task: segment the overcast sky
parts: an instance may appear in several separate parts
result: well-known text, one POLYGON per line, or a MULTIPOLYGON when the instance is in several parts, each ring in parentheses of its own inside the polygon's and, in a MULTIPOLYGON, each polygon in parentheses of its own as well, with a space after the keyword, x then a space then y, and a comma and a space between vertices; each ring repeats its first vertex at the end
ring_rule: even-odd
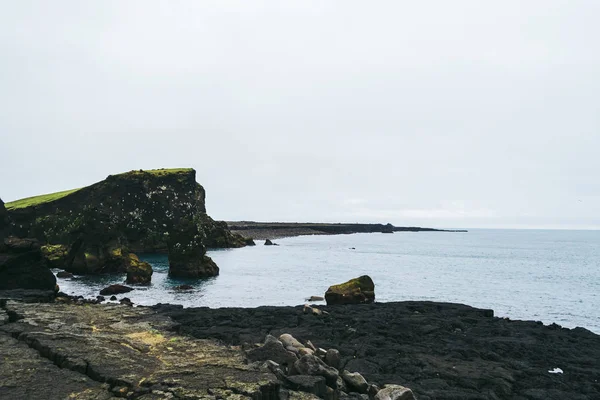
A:
POLYGON ((88 185, 114 173, 143 168, 193 167, 207 191, 207 210, 213 218, 231 220, 375 222, 436 227, 600 228, 600 1, 548 0, 530 1, 245 1, 24 1, 0 0, 0 197, 5 201, 88 185))

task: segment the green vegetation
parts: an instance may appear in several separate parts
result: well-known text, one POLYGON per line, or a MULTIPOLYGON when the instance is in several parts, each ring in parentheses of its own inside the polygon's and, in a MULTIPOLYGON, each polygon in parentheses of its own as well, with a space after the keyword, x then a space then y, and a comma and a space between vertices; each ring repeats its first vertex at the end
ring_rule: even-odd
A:
POLYGON ((81 189, 73 189, 54 193, 41 195, 22 199, 7 203, 5 203, 5 207, 9 210, 14 209, 24 208, 38 205, 54 201, 60 199, 80 190, 81 189))
MULTIPOLYGON (((53 193, 35 196, 13 201, 13 202, 5 203, 6 210, 10 210, 24 208, 52 202, 67 196, 81 189, 80 188, 53 193)), ((176 168, 174 169, 163 169, 141 170, 135 170, 115 175, 114 176, 122 177, 137 176, 141 176, 149 174, 159 177, 173 175, 187 174, 195 171, 191 168, 176 168)))
POLYGON ((175 174, 186 174, 191 172, 194 170, 191 168, 176 168, 174 169, 163 169, 141 170, 134 170, 127 172, 115 175, 116 176, 132 176, 148 174, 148 173, 157 176, 163 176, 175 174))

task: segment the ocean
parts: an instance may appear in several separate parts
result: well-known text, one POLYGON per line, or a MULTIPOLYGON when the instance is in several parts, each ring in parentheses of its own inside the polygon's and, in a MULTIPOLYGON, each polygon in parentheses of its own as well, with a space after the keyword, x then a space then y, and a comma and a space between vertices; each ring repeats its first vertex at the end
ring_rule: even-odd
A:
MULTIPOLYGON (((151 263, 154 269, 151 287, 141 287, 118 298, 129 297, 135 304, 150 305, 161 303, 181 304, 187 307, 255 307, 263 305, 301 305, 312 295, 323 296, 329 286, 365 274, 369 275, 375 283, 376 302, 423 300, 460 303, 494 310, 496 316, 516 319, 541 321, 546 324, 554 323, 571 328, 580 326, 600 334, 600 231, 544 230, 501 230, 473 229, 466 233, 426 232, 408 232, 296 237, 274 240, 280 246, 264 246, 262 241, 255 246, 238 249, 213 250, 208 253, 220 267, 220 276, 194 282, 171 279, 167 276, 168 262, 166 255, 139 255, 143 259, 151 263), (183 283, 193 285, 193 291, 179 292, 172 288, 183 283)), ((100 289, 110 284, 124 282, 124 276, 80 277, 57 280, 63 292, 95 298, 100 289)))

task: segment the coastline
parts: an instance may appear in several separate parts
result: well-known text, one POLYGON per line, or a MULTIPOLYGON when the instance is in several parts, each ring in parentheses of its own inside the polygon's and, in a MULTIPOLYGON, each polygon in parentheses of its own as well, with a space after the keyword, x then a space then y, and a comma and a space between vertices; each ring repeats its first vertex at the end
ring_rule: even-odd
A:
POLYGON ((461 233, 468 232, 465 230, 449 230, 418 227, 398 227, 391 224, 351 223, 310 223, 288 222, 267 222, 245 221, 226 221, 227 225, 231 232, 237 234, 257 240, 276 239, 309 235, 332 235, 362 233, 384 233, 389 234, 397 232, 438 232, 461 233))
POLYGON ((279 398, 277 378, 243 361, 244 350, 263 342, 267 334, 289 333, 303 342, 310 340, 317 347, 339 349, 343 369, 360 373, 369 381, 379 385, 393 383, 411 388, 418 399, 595 399, 600 397, 600 336, 582 328, 570 329, 528 321, 514 321, 493 316, 493 311, 459 304, 414 301, 337 306, 318 306, 322 313, 305 312, 304 307, 210 308, 184 308, 174 305, 159 305, 148 307, 108 304, 93 304, 79 300, 38 304, 2 300, 0 324, 0 350, 5 357, 0 376, 0 398, 59 399, 70 393, 74 399, 110 399, 123 396, 150 399, 186 394, 190 398, 279 398), (50 379, 54 381, 51 395, 43 389, 50 379), (22 374, 20 367, 30 368, 40 372, 33 374, 22 374), (564 373, 549 373, 559 367, 564 373))

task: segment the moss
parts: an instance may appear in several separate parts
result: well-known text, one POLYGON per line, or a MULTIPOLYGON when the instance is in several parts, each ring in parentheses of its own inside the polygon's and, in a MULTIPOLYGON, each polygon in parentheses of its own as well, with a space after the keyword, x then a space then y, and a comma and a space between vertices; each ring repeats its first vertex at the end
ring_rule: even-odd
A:
POLYGON ((123 177, 134 176, 142 176, 147 174, 151 174, 155 176, 163 176, 181 174, 187 174, 195 171, 191 168, 175 168, 173 169, 162 169, 140 170, 134 170, 127 172, 114 175, 113 176, 123 177))
POLYGON ((6 209, 10 210, 29 207, 51 202, 65 197, 80 190, 81 189, 71 189, 73 190, 68 190, 54 193, 41 195, 22 199, 11 202, 5 204, 6 209))

